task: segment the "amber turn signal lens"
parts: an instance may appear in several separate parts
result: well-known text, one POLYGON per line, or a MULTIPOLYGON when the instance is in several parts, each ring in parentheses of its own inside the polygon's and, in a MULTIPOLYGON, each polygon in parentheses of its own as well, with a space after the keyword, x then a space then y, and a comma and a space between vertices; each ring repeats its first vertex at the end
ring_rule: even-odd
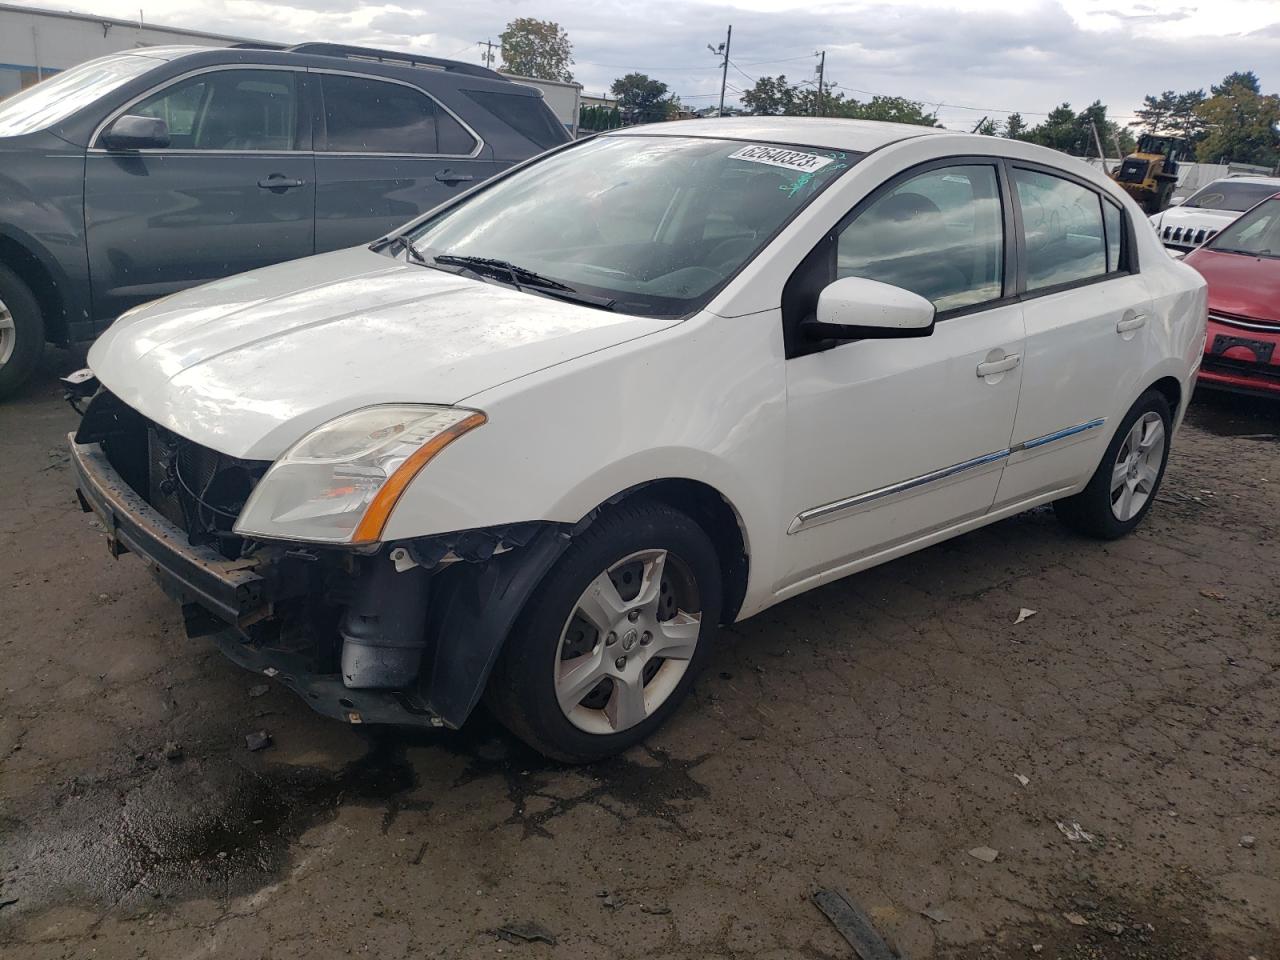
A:
POLYGON ((422 468, 437 454, 456 439, 487 421, 485 414, 476 412, 434 436, 406 459, 385 482, 367 508, 356 529, 350 542, 354 544, 366 544, 378 542, 391 512, 404 491, 422 468))

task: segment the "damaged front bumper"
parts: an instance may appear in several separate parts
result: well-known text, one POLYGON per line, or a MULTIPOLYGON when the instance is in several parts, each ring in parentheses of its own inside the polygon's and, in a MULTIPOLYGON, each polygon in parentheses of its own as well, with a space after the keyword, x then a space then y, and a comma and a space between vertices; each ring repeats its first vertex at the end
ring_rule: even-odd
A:
POLYGON ((317 712, 346 722, 459 727, 480 698, 491 669, 526 599, 568 544, 571 531, 565 524, 526 523, 386 544, 372 554, 287 544, 259 544, 232 560, 212 546, 197 543, 127 483, 98 443, 80 442, 72 435, 68 438, 80 505, 101 518, 112 556, 131 552, 146 562, 166 592, 181 603, 189 636, 210 636, 227 657, 247 669, 282 681, 317 712))

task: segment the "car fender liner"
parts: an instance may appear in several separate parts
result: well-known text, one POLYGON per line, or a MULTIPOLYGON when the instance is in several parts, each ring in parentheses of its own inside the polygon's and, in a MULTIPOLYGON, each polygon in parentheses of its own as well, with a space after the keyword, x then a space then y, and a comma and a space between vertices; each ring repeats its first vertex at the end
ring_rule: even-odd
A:
POLYGON ((535 588, 570 544, 572 526, 563 524, 542 523, 523 548, 494 555, 485 563, 455 563, 437 578, 427 612, 428 660, 420 674, 420 696, 432 712, 454 729, 463 723, 479 701, 496 660, 516 620, 535 588))

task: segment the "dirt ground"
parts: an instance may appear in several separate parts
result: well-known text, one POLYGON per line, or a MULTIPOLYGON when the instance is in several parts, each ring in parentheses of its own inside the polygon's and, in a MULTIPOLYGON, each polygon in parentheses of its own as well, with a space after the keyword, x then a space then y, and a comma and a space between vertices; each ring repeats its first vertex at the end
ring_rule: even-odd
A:
POLYGON ((1107 546, 1071 536, 1043 509, 799 597, 726 632, 716 659, 679 715, 645 747, 593 768, 563 768, 538 759, 481 716, 460 733, 410 734, 343 727, 185 636, 177 612, 134 558, 109 559, 101 527, 75 507, 63 438, 77 418, 61 401, 54 376, 78 365, 76 356, 50 350, 44 375, 0 412, 0 956, 11 958, 501 957, 839 958, 854 953, 810 899, 820 887, 844 889, 906 958, 1280 958, 1280 404, 1200 394, 1177 441, 1160 501, 1136 536, 1107 546), (538 924, 555 944, 495 934, 508 924, 538 924), (244 735, 265 729, 274 745, 249 753, 244 735), (999 852, 993 863, 969 854, 982 846, 999 852))

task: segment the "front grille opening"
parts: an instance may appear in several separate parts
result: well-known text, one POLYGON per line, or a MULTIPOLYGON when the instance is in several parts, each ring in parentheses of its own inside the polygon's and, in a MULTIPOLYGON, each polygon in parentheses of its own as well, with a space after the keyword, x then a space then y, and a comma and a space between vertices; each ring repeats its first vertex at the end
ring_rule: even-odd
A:
POLYGON ((230 457, 186 439, 142 416, 104 390, 92 400, 77 436, 77 442, 100 442, 110 463, 131 488, 173 524, 187 534, 191 545, 212 545, 231 560, 240 557, 244 548, 243 540, 232 533, 233 526, 248 497, 270 464, 230 457))

